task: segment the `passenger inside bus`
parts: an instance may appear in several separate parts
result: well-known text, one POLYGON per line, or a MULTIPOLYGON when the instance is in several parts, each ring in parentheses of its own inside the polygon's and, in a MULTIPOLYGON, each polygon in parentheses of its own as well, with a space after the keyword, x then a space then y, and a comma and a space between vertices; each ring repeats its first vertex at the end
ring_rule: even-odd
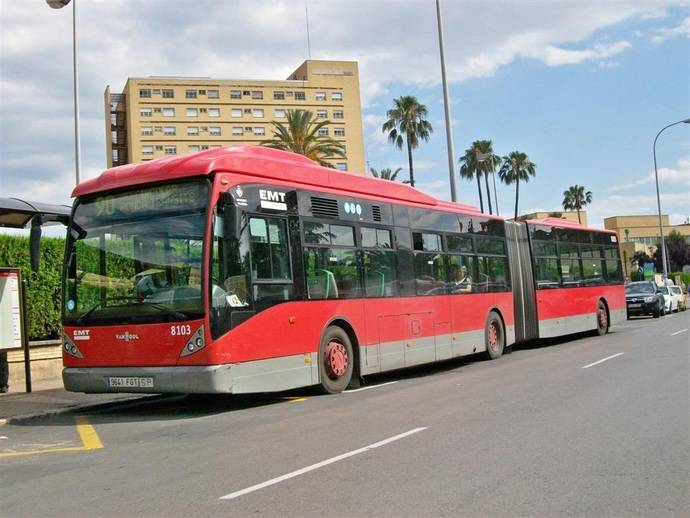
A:
POLYGON ((455 271, 455 279, 451 286, 451 292, 455 293, 462 292, 472 292, 472 280, 468 273, 467 267, 463 264, 459 269, 455 271))

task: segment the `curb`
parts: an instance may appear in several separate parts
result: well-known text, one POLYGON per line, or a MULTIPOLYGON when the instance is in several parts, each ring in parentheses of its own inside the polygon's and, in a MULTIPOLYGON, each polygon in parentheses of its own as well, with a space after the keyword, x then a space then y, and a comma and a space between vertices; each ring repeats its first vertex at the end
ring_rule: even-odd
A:
POLYGON ((59 415, 77 410, 82 411, 89 411, 91 412, 115 407, 122 404, 126 404, 141 400, 148 400, 153 401, 170 395, 134 395, 134 396, 101 403, 90 403, 78 404, 62 407, 58 409, 53 409, 27 414, 4 418, 0 418, 0 426, 15 424, 34 419, 59 415))

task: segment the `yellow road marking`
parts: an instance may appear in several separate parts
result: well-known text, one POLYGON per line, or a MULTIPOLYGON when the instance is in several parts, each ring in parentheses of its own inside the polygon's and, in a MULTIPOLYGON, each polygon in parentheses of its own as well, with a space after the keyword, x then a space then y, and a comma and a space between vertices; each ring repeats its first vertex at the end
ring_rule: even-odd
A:
POLYGON ((13 452, 0 453, 0 458, 16 457, 40 454, 70 452, 85 451, 103 448, 103 445, 99 437, 94 428, 84 416, 75 416, 76 426, 82 442, 82 446, 58 448, 13 452))
POLYGON ((287 396, 289 397, 283 397, 282 399, 287 401, 290 403, 304 402, 307 398, 303 397, 299 397, 293 396, 291 397, 287 396))
POLYGON ((76 416, 77 429, 79 433, 85 450, 90 450, 103 448, 103 445, 93 426, 88 421, 85 416, 76 416))

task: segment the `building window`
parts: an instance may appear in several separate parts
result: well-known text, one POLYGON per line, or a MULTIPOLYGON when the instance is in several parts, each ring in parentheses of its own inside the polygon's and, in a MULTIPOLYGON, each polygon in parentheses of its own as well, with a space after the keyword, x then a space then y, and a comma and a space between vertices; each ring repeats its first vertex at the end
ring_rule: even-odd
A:
POLYGON ((209 90, 207 91, 207 95, 209 99, 219 99, 219 90, 214 90, 209 90))
POLYGON ((187 108, 186 111, 186 115, 189 117, 194 117, 198 116, 198 109, 196 108, 187 108))
POLYGON ((190 136, 198 136, 199 132, 199 128, 197 127, 187 127, 187 135, 190 136))
POLYGON ((252 91, 251 93, 251 97, 252 99, 256 99, 258 100, 263 99, 263 92, 261 91, 252 91))
POLYGON ((344 114, 343 110, 333 110, 333 111, 332 115, 334 119, 342 119, 344 118, 344 114))
POLYGON ((274 113, 274 117, 277 118, 285 118, 286 116, 286 110, 281 108, 279 109, 275 109, 274 113))
POLYGON ((325 110, 317 110, 316 113, 316 118, 324 119, 327 118, 327 111, 325 110))
POLYGON ((196 89, 192 90, 188 89, 185 92, 185 98, 192 99, 196 99, 197 97, 197 91, 196 89))
POLYGON ((331 100, 336 101, 342 101, 343 99, 342 92, 332 92, 331 95, 331 100))
POLYGON ((172 155, 177 154, 177 150, 175 145, 168 145, 164 146, 164 154, 167 155, 172 155))
POLYGON ((139 113, 140 111, 140 117, 152 117, 153 111, 151 108, 140 108, 139 113))
POLYGON ((140 89, 139 92, 139 97, 142 98, 151 98, 151 89, 140 89))
POLYGON ((145 155, 151 155, 154 153, 154 149, 153 146, 142 146, 142 154, 145 155))
POLYGON ((209 108, 208 107, 207 112, 208 117, 220 117, 220 109, 218 108, 209 108))
POLYGON ((221 136, 221 128, 219 127, 209 127, 209 134, 212 136, 221 136))
POLYGON ((165 98, 174 98, 174 90, 172 89, 162 89, 162 97, 165 98))
POLYGON ((252 112, 252 116, 255 118, 263 118, 264 116, 264 110, 262 109, 253 109, 252 112))
POLYGON ((153 134, 153 128, 151 127, 141 127, 140 130, 141 132, 141 136, 152 136, 153 134))
POLYGON ((233 108, 231 111, 231 117, 236 118, 241 118, 243 114, 241 108, 233 108))
POLYGON ((163 127, 163 134, 167 136, 175 136, 176 134, 176 128, 172 126, 166 126, 168 127, 163 127))
POLYGON ((261 136, 265 135, 265 128, 261 127, 254 127, 253 130, 253 134, 256 135, 261 136))
POLYGON ((345 129, 343 128, 334 128, 334 136, 339 137, 344 137, 345 135, 345 129))
POLYGON ((244 134, 243 127, 232 127, 232 135, 242 135, 244 134))
MULTIPOLYGON (((209 149, 209 145, 203 144, 200 147, 201 150, 207 150, 209 149)), ((221 147, 219 146, 213 146, 216 147, 221 147)))
POLYGON ((284 100, 285 98, 285 92, 283 91, 274 91, 273 96, 274 100, 284 100))
POLYGON ((230 98, 233 99, 241 99, 242 97, 242 92, 239 90, 231 90, 230 93, 230 98))
POLYGON ((327 136, 329 135, 329 131, 328 128, 320 128, 318 131, 318 135, 321 136, 327 136))
POLYGON ((200 149, 201 148, 197 145, 189 145, 188 148, 188 152, 198 152, 200 149))
POLYGON ((305 92, 301 91, 295 91, 294 94, 294 99, 297 100, 305 100, 305 92))
POLYGON ((342 171, 346 171, 348 170, 347 163, 341 162, 335 164, 336 168, 336 169, 342 171))
POLYGON ((169 108, 163 108, 162 111, 163 116, 168 117, 174 117, 175 115, 175 109, 171 107, 167 107, 169 108))
POLYGON ((316 92, 315 95, 315 100, 318 101, 326 101, 326 93, 324 92, 316 92))

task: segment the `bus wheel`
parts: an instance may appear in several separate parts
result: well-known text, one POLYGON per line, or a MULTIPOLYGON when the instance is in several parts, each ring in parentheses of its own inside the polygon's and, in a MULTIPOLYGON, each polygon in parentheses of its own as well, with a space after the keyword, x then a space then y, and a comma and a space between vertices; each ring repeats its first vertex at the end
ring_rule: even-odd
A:
POLYGON ((354 363, 354 355, 352 345, 349 337, 343 329, 337 326, 328 327, 320 345, 319 352, 319 363, 321 386, 324 391, 331 394, 342 392, 349 384, 353 375, 354 363))
POLYGON ((597 308, 596 315, 597 325, 595 333, 600 336, 607 334, 609 327, 608 316, 606 308, 604 302, 600 300, 598 303, 597 308))
POLYGON ((497 314, 492 311, 489 315, 486 325, 485 332, 486 351, 489 359, 497 359, 501 357, 504 351, 505 341, 505 334, 501 320, 497 314))

